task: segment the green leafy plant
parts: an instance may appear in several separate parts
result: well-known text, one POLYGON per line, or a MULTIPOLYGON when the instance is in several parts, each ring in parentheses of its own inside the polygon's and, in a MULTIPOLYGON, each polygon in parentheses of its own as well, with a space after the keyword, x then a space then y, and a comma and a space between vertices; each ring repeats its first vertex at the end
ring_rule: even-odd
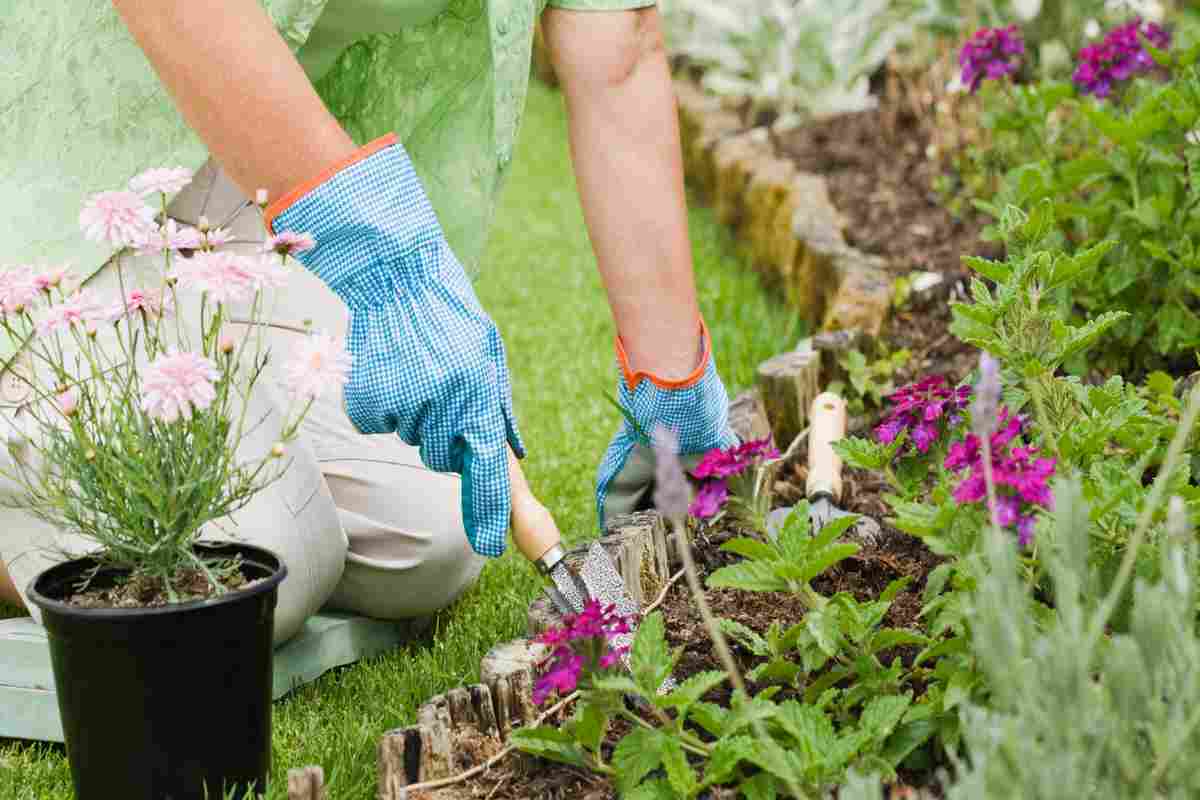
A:
POLYGON ((846 375, 846 381, 832 381, 827 390, 842 395, 846 400, 850 414, 862 414, 869 408, 877 408, 881 406, 885 397, 895 391, 894 375, 908 363, 911 355, 907 349, 901 349, 871 361, 859 350, 850 350, 838 356, 838 364, 846 375))

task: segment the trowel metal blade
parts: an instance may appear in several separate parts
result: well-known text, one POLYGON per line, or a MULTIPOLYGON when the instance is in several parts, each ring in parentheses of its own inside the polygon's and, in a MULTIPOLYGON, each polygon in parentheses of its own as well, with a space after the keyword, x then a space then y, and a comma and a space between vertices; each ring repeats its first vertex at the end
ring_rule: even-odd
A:
MULTIPOLYGON (((604 548, 599 542, 594 542, 588 552, 581 570, 581 575, 591 597, 606 606, 615 605, 618 613, 627 617, 639 614, 641 610, 628 593, 624 580, 604 548)), ((628 633, 615 635, 612 640, 612 647, 617 648, 631 648, 637 630, 633 629, 628 633)), ((669 675, 658 689, 659 694, 665 694, 674 689, 677 684, 669 675)), ((625 669, 632 670, 628 649, 622 659, 625 669)))
MULTIPOLYGON (((588 589, 580 577, 567 562, 564 558, 550 572, 550 576, 561 599, 569 609, 571 613, 580 613, 584 610, 588 597, 588 589)), ((562 606, 558 598, 552 598, 561 610, 562 606)))

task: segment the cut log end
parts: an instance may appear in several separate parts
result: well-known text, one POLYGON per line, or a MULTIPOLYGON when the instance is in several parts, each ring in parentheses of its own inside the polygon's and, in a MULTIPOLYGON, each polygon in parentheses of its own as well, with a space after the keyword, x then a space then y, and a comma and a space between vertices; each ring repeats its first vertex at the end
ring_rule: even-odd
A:
POLYGON ((287 776, 287 793, 288 800, 327 800, 327 796, 324 786, 324 776, 323 769, 319 766, 309 766, 301 768, 289 770, 287 776))

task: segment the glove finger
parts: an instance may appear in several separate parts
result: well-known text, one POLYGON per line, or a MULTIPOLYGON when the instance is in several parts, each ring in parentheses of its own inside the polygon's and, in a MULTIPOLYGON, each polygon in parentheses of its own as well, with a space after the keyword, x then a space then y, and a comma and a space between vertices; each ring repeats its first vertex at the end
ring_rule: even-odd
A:
POLYGON ((495 557, 503 554, 506 548, 511 508, 508 460, 508 444, 504 435, 499 430, 467 432, 457 443, 461 451, 462 475, 462 514, 469 542, 474 550, 484 556, 495 557))

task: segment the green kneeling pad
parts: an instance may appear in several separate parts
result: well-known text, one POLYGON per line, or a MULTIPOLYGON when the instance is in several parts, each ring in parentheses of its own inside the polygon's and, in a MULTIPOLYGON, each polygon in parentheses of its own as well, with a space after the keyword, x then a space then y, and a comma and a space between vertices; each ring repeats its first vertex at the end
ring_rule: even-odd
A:
MULTIPOLYGON (((46 630, 30 617, 0 619, 0 738, 63 742, 46 630)), ((277 649, 274 658, 273 697, 278 699, 295 689, 314 680, 327 671, 385 651, 413 638, 420 625, 413 622, 390 622, 335 612, 323 612, 308 619, 300 633, 277 649)))

